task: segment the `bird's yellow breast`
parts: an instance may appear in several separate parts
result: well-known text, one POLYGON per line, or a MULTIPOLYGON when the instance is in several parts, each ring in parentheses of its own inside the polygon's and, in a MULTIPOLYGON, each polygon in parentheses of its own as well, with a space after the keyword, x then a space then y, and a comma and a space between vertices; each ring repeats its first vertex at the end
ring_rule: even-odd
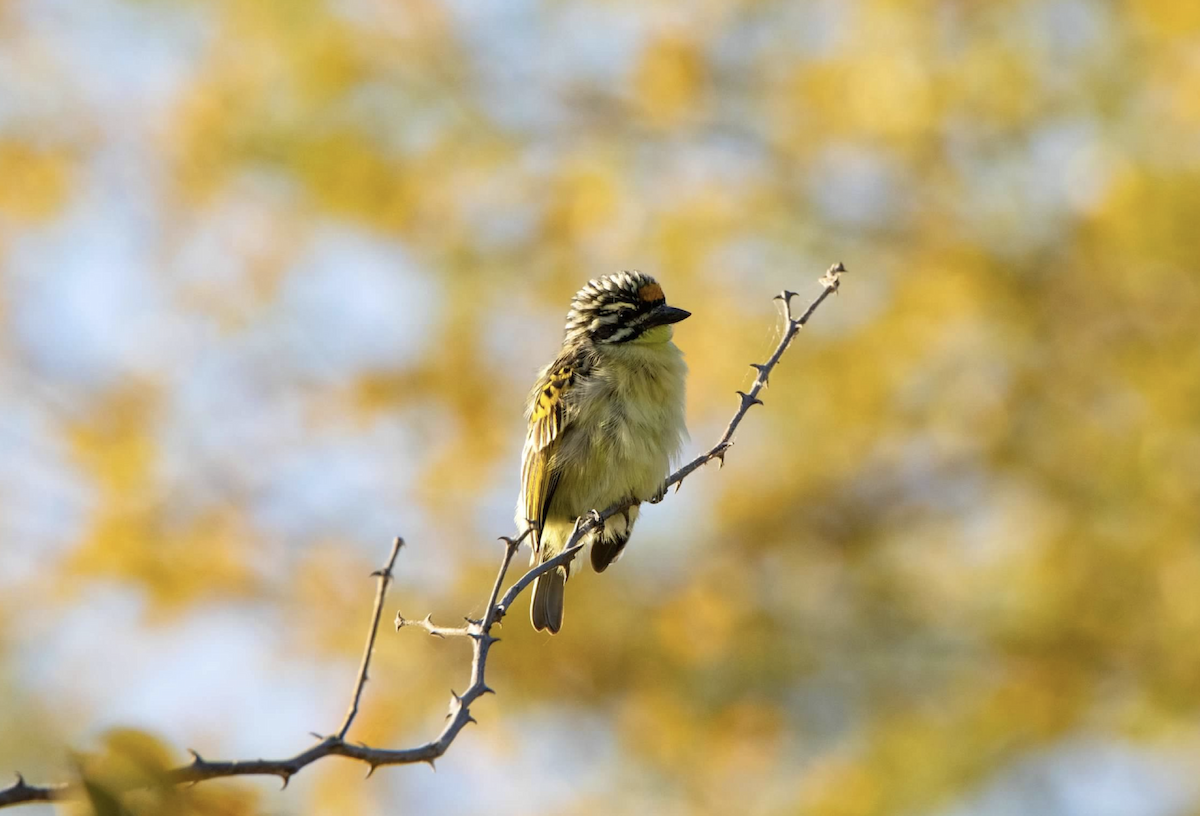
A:
POLYGON ((559 471, 559 481, 547 515, 567 520, 631 497, 641 500, 651 499, 660 486, 686 435, 684 413, 686 368, 680 351, 669 339, 669 332, 662 340, 619 344, 601 349, 589 377, 577 385, 579 392, 571 402, 572 417, 551 468, 559 471))

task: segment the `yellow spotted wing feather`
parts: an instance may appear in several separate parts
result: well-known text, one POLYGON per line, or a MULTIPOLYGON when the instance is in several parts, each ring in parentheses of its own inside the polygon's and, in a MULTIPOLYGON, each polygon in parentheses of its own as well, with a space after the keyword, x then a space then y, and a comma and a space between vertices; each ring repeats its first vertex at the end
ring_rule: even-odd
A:
POLYGON ((526 518, 535 528, 531 535, 535 562, 541 553, 541 531, 558 480, 553 470, 555 451, 570 420, 568 409, 570 391, 582 372, 584 362, 579 354, 570 354, 559 358, 544 371, 530 397, 528 431, 523 453, 521 486, 526 518))

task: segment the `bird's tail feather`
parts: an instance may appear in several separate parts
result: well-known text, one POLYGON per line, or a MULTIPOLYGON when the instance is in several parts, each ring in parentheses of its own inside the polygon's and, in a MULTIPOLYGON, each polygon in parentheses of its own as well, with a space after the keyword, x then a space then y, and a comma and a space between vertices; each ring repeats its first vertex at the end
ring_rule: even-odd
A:
POLYGON ((619 558, 631 535, 634 524, 638 517, 638 507, 635 505, 610 518, 598 536, 593 539, 591 550, 591 562, 594 570, 599 574, 619 558))
POLYGON ((567 572, 565 568, 559 567, 540 576, 533 584, 531 606, 531 621, 536 631, 546 629, 552 634, 559 633, 563 621, 564 591, 567 572))
POLYGON ((598 573, 602 572, 619 557, 629 539, 631 531, 631 525, 627 525, 625 529, 616 535, 610 537, 606 535, 594 541, 591 550, 591 562, 594 570, 598 573))

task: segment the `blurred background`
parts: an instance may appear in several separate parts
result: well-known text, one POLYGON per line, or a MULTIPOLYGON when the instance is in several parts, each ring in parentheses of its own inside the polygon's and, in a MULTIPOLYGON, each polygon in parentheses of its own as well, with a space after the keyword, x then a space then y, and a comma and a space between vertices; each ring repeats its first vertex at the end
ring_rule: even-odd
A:
POLYGON ((396 609, 447 624, 481 611, 515 504, 526 388, 557 348, 570 295, 590 277, 624 268, 657 275, 672 302, 695 313, 675 334, 689 361, 689 456, 713 443, 781 331, 773 295, 786 286, 810 298, 828 264, 843 260, 851 273, 786 356, 722 470, 706 469, 645 515, 626 557, 601 580, 586 570, 570 584, 563 635, 534 634, 522 608, 504 626, 477 718, 438 766, 385 769, 363 782, 361 766, 332 758, 307 769, 282 793, 276 780, 212 783, 143 804, 143 812, 235 814, 812 814, 816 816, 1187 816, 1200 813, 1200 239, 1200 4, 1175 0, 605 2, 575 0, 6 0, 0 9, 0 768, 43 783, 186 760, 187 746, 211 758, 286 757, 337 726, 346 707, 381 565, 394 535, 406 536, 362 713, 351 736, 377 746, 414 746, 440 729, 449 689, 466 687, 467 646, 387 627, 396 609))

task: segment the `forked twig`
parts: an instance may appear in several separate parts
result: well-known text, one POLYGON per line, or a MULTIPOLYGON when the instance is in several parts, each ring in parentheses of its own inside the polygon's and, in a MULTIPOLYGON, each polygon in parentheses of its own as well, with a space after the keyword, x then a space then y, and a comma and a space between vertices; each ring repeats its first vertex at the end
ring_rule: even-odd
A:
MULTIPOLYGON (((368 634, 347 714, 336 734, 318 738, 318 742, 290 758, 274 760, 208 761, 192 750, 193 762, 166 772, 166 781, 171 784, 192 783, 220 777, 274 775, 286 786, 291 777, 310 764, 328 756, 343 756, 368 765, 368 777, 377 767, 424 762, 431 765, 447 751, 461 730, 474 720, 469 708, 478 698, 493 691, 484 681, 489 648, 500 640, 490 634, 525 588, 541 575, 571 561, 584 547, 589 533, 603 525, 605 520, 637 503, 630 500, 580 518, 562 553, 526 571, 501 597, 501 590, 511 562, 529 530, 518 538, 502 538, 506 547, 481 620, 470 620, 462 627, 434 626, 429 616, 415 622, 397 615, 396 628, 418 627, 437 637, 464 637, 472 639, 472 657, 469 684, 461 696, 452 692, 446 724, 435 739, 413 748, 395 750, 381 749, 346 742, 346 736, 357 715, 370 664, 383 606, 403 539, 396 538, 385 566, 373 574, 379 581, 368 634)), ((771 373, 797 334, 825 299, 838 290, 844 269, 841 263, 833 265, 820 280, 823 290, 798 318, 793 315, 792 300, 797 294, 786 290, 776 297, 782 301, 788 328, 767 362, 750 364, 759 372, 749 392, 739 392, 739 407, 717 443, 667 477, 654 501, 660 501, 671 488, 714 459, 723 462, 738 427, 751 407, 762 404, 759 394, 766 386, 771 373)), ((69 783, 43 786, 29 785, 19 774, 14 784, 0 791, 0 807, 57 800, 74 796, 81 786, 69 783)))

